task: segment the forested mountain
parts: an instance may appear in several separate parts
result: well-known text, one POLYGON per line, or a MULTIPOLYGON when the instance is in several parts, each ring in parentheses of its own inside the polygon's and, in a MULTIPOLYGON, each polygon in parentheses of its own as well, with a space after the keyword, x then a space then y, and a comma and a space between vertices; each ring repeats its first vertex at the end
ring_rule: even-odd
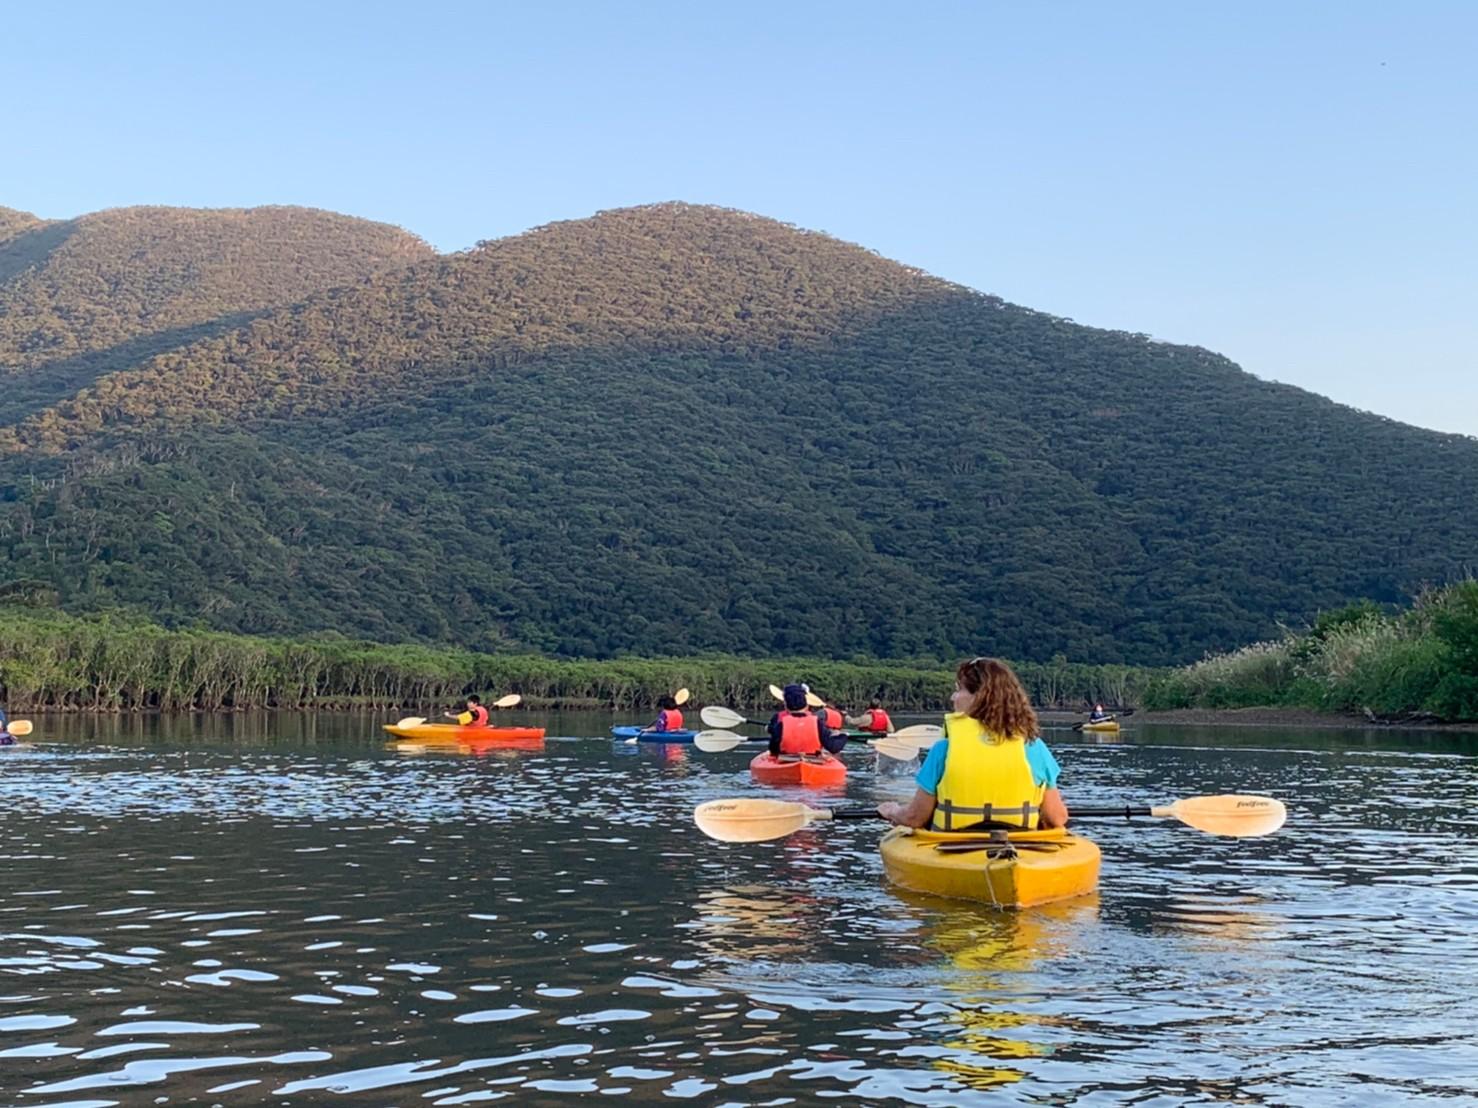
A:
POLYGON ((106 373, 140 363, 151 355, 236 328, 270 307, 283 306, 384 269, 434 256, 427 244, 400 229, 327 212, 281 207, 245 210, 117 209, 63 221, 42 221, 27 213, 0 208, 0 419, 10 423, 65 398, 106 373))
MULTIPOLYGON (((268 633, 332 630, 383 639, 417 638, 590 655, 716 651, 891 657, 993 652, 1019 657, 1170 663, 1241 643, 1357 596, 1398 601, 1418 586, 1470 572, 1478 545, 1478 441, 1417 430, 1250 376, 1214 353, 1076 325, 946 283, 853 246, 741 212, 669 203, 611 212, 389 269, 102 374, 30 411, 0 410, 0 579, 49 581, 72 610, 129 605, 163 618, 268 633)), ((207 298, 180 287, 172 304, 207 298)))

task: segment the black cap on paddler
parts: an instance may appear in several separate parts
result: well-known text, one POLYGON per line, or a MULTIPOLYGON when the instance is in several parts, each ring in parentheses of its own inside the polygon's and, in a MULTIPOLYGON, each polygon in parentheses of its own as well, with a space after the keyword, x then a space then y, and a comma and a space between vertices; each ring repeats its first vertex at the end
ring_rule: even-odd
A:
POLYGON ((806 690, 805 686, 801 684, 788 684, 783 691, 784 706, 790 711, 801 711, 807 707, 806 690))

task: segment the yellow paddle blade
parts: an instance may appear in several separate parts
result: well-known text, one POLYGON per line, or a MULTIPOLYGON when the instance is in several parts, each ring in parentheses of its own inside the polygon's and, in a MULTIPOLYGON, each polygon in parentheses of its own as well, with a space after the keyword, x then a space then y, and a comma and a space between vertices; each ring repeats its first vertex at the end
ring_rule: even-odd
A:
POLYGON ((426 723, 425 717, 406 717, 399 720, 394 726, 404 728, 408 728, 420 726, 426 723))
POLYGON ((886 738, 903 741, 912 744, 920 749, 927 749, 932 746, 943 737, 943 728, 937 725, 920 724, 910 726, 888 734, 886 738))
POLYGON ((12 720, 8 725, 6 729, 12 736, 19 737, 23 737, 32 733, 33 725, 30 720, 12 720))
POLYGON ((820 708, 825 706, 825 701, 817 695, 808 691, 806 694, 806 701, 809 707, 814 708, 820 708))
POLYGON ((775 684, 771 684, 767 687, 769 691, 774 698, 779 701, 783 701, 784 696, 782 688, 775 684))
POLYGON ((690 698, 690 690, 685 687, 679 689, 674 693, 673 698, 676 704, 680 706, 686 703, 690 698))
POLYGON ((725 752, 751 740, 746 737, 727 730, 705 730, 694 736, 693 745, 701 751, 712 753, 725 752))
POLYGON ((694 821, 700 831, 709 837, 726 842, 758 842, 781 838, 804 827, 814 820, 829 819, 831 813, 827 810, 811 808, 803 804, 763 798, 715 799, 699 805, 694 812, 694 821))
POLYGON ((494 702, 494 708, 507 708, 515 706, 520 703, 522 699, 521 694, 514 693, 510 693, 494 702))
POLYGON ((1210 834, 1237 837, 1250 837, 1270 834, 1282 827, 1286 820, 1286 807, 1281 801, 1263 796, 1228 794, 1178 799, 1167 807, 1151 809, 1153 815, 1174 818, 1194 828, 1210 834))
POLYGON ((741 725, 746 722, 745 717, 727 707, 716 705, 711 705, 701 709, 700 716, 702 722, 710 727, 725 729, 741 725))

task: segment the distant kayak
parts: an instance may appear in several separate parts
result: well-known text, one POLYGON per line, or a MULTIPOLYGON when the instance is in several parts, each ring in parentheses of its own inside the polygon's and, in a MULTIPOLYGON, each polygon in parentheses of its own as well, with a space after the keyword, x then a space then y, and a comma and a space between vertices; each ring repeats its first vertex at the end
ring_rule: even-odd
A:
POLYGON ((636 739, 641 742, 674 743, 691 743, 698 732, 691 730, 650 731, 636 725, 613 726, 610 731, 614 737, 621 739, 636 739))
POLYGON ((545 733, 545 728, 523 727, 464 726, 457 724, 439 724, 423 723, 415 726, 384 725, 383 730, 397 737, 424 743, 471 743, 484 744, 502 741, 518 741, 543 740, 545 733))
POLYGON ((768 785, 796 785, 808 787, 826 787, 844 784, 847 776, 846 766, 841 760, 829 754, 809 756, 773 756, 767 751, 756 756, 750 763, 751 774, 755 781, 768 785))

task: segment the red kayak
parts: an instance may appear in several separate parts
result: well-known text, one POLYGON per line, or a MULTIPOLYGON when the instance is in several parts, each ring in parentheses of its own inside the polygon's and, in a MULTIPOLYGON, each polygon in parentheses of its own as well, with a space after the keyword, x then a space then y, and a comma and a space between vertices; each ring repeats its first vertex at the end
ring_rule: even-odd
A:
POLYGON ((847 768, 841 760, 829 754, 804 756, 790 755, 773 756, 764 751, 750 762, 751 775, 759 783, 769 785, 796 785, 810 787, 838 786, 845 783, 847 768))

